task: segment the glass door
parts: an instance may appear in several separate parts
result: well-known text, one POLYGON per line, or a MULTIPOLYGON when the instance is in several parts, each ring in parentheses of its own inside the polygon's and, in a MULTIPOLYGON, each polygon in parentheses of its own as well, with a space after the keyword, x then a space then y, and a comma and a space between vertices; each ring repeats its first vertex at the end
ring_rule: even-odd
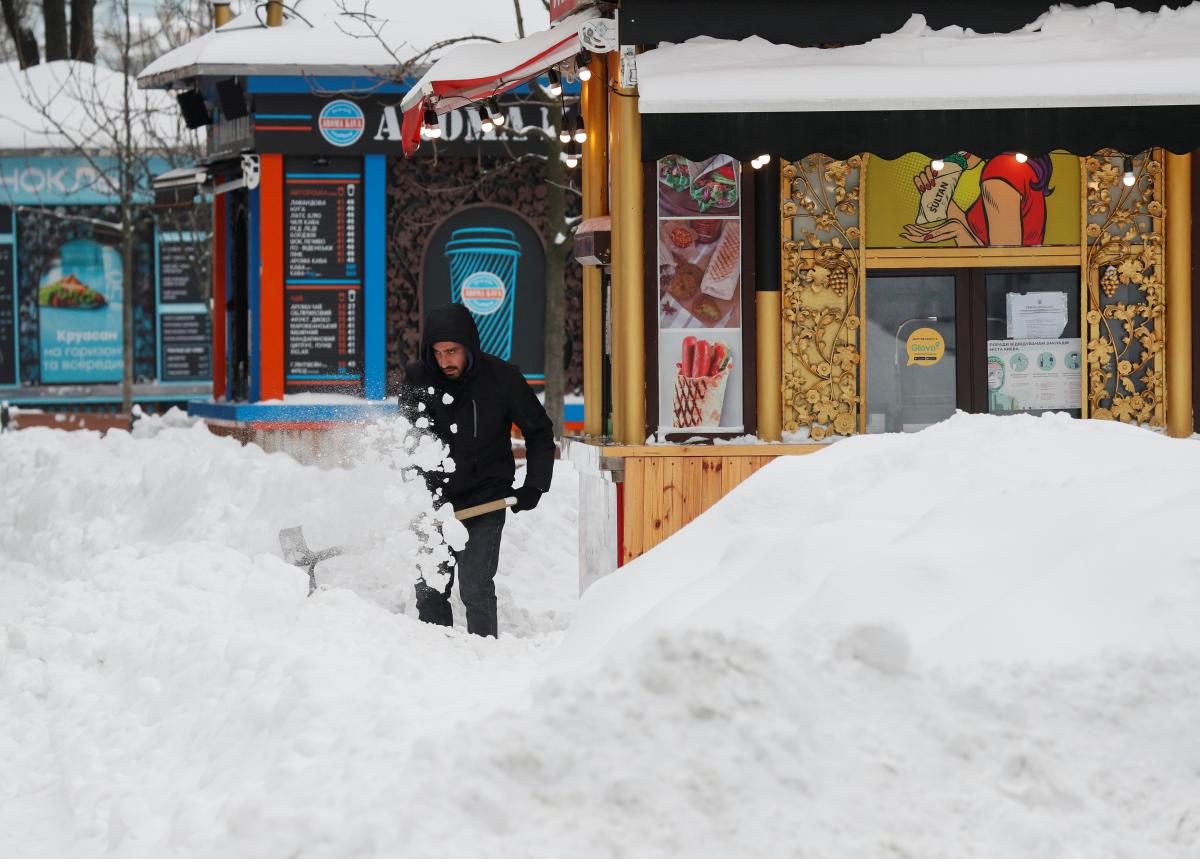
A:
POLYGON ((1029 413, 1039 414, 1049 411, 1064 411, 1075 417, 1081 416, 1083 355, 1080 332, 1080 277, 1077 269, 1034 270, 1032 269, 986 270, 982 273, 986 312, 986 402, 976 402, 978 409, 995 414, 1029 413))
POLYGON ((957 387, 956 276, 955 272, 869 274, 866 285, 866 432, 916 431, 953 415, 958 403, 957 387))
POLYGON ((927 271, 872 271, 867 276, 865 294, 865 417, 867 433, 916 431, 951 416, 957 410, 998 414, 1065 412, 1077 417, 1081 414, 1083 352, 1080 331, 1080 277, 1078 269, 964 268, 927 271))

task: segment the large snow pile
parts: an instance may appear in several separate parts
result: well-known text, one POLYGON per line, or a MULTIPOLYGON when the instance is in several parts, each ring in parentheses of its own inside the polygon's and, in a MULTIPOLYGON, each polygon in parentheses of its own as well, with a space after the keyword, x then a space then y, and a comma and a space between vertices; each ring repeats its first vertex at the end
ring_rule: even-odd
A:
POLYGON ((511 518, 500 569, 511 610, 497 642, 425 626, 391 610, 389 591, 360 568, 343 568, 341 584, 306 598, 304 576, 272 556, 277 525, 313 522, 312 546, 342 538, 315 525, 327 519, 365 539, 378 519, 427 511, 427 503, 395 474, 408 464, 379 438, 353 469, 325 473, 209 438, 202 431, 162 428, 152 439, 29 431, 0 437, 0 706, 0 856, 338 856, 691 857, 1193 857, 1200 854, 1200 742, 1194 728, 1200 672, 1200 550, 1192 537, 1199 509, 1200 446, 1121 426, 1065 420, 960 416, 917 435, 849 439, 815 455, 778 460, 669 541, 591 588, 572 615, 574 481, 560 469, 555 491, 534 513, 511 518))
POLYGON ((917 13, 901 29, 863 44, 834 49, 802 48, 751 37, 740 41, 697 37, 681 44, 665 44, 638 56, 639 108, 643 113, 1018 108, 1130 105, 1192 105, 1200 103, 1200 57, 1194 47, 1200 36, 1200 3, 1142 13, 1107 1, 1080 8, 1067 4, 1056 5, 1014 33, 978 33, 956 26, 934 29, 917 13))

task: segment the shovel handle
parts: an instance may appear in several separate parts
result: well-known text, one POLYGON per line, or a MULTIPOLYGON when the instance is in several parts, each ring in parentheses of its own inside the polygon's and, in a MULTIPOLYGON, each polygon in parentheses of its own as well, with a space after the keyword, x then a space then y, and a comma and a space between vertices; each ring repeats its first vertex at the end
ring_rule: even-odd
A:
POLYGON ((461 521, 476 517, 481 515, 513 506, 517 503, 516 497, 506 497, 508 498, 499 499, 463 509, 455 512, 455 518, 461 521))

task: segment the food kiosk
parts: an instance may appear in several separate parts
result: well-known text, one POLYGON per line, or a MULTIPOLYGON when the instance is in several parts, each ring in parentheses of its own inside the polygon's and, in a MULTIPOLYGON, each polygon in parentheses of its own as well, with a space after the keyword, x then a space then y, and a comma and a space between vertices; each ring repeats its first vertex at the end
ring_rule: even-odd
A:
MULTIPOLYGON (((625 0, 617 4, 557 3, 548 42, 569 39, 561 50, 527 42, 524 53, 562 71, 588 64, 583 226, 586 431, 567 447, 581 474, 581 574, 584 585, 658 544, 775 456, 810 454, 853 434, 919 430, 960 410, 998 414, 1067 412, 1081 418, 1120 420, 1183 438, 1194 430, 1192 267, 1193 153, 1200 143, 1200 69, 1191 46, 1200 31, 1200 14, 1181 3, 1135 2, 1078 9, 1035 1, 985 5, 953 3, 740 3, 735 15, 722 3, 625 0)), ((434 66, 410 96, 409 110, 454 111, 534 70, 528 66, 477 74, 468 88, 434 66)))

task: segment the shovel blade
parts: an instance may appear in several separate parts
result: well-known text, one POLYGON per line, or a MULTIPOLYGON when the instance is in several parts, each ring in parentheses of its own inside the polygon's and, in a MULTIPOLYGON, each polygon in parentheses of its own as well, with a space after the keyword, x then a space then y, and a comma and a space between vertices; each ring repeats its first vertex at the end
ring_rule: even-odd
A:
POLYGON ((307 566, 312 554, 307 545, 300 525, 279 530, 279 540, 283 556, 288 563, 298 566, 307 566))

